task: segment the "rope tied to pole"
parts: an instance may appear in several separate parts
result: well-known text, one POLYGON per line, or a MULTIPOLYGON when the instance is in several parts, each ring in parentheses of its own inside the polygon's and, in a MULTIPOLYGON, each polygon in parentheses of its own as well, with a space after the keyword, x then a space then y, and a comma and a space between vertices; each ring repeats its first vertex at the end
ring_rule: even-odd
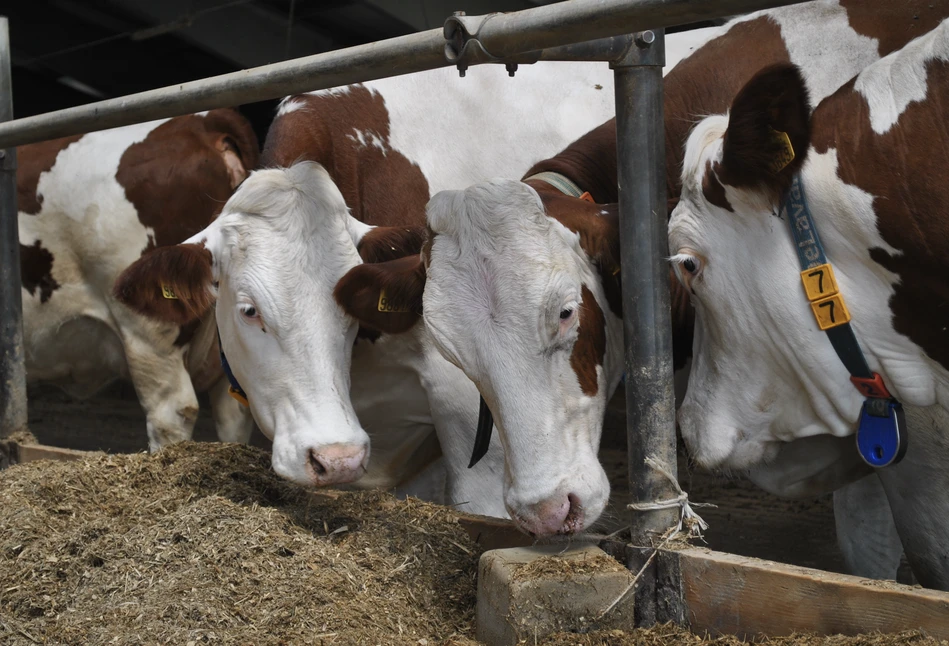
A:
POLYGON ((690 502, 687 493, 682 490, 676 478, 671 475, 669 471, 651 456, 647 456, 644 463, 665 477, 678 494, 673 498, 648 502, 632 503, 628 504, 626 508, 637 511, 652 511, 679 507, 681 511, 677 525, 672 533, 665 537, 662 544, 676 536, 685 529, 689 538, 702 538, 702 532, 708 528, 708 523, 695 512, 693 507, 715 507, 716 505, 709 503, 690 502))
POLYGON ((679 507, 681 511, 677 525, 669 528, 662 536, 661 540, 652 550, 650 554, 623 592, 617 597, 601 612, 597 615, 594 621, 598 622, 615 608, 634 590, 646 569, 654 560, 667 543, 677 536, 685 529, 689 538, 701 538, 704 530, 708 528, 708 524, 691 507, 717 507, 711 503, 705 503, 689 502, 688 494, 682 490, 676 478, 656 460, 648 455, 645 459, 645 464, 664 476, 678 494, 673 498, 649 502, 627 504, 627 508, 638 511, 651 511, 679 507))

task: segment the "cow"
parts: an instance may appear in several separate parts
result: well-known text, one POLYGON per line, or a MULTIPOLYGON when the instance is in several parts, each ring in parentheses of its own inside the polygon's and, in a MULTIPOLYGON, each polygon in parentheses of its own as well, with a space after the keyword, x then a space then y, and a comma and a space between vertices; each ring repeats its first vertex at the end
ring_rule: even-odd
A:
POLYGON ((726 113, 704 119, 696 125, 685 146, 681 199, 669 221, 669 246, 676 275, 696 307, 694 357, 689 388, 678 414, 682 435, 696 461, 710 468, 748 469, 767 462, 785 442, 811 436, 847 438, 874 469, 888 498, 912 571, 924 586, 949 590, 949 552, 944 539, 949 471, 944 464, 949 452, 949 355, 946 335, 949 294, 944 276, 949 248, 946 169, 949 165, 949 140, 945 108, 949 99, 949 24, 949 20, 868 67, 828 97, 812 98, 803 71, 787 62, 764 68, 736 93, 726 113))
MULTIPOLYGON (((115 282, 117 298, 157 320, 191 324, 216 309, 224 355, 262 431, 274 440, 273 465, 278 474, 297 482, 320 486, 397 487, 438 500, 430 488, 440 452, 446 481, 445 501, 478 513, 507 517, 501 494, 503 452, 495 446, 478 466, 468 470, 468 453, 478 416, 476 386, 434 350, 423 327, 406 336, 381 334, 349 317, 337 302, 358 298, 358 286, 336 284, 355 264, 385 261, 419 251, 424 235, 424 207, 432 192, 465 186, 495 174, 518 176, 523 168, 553 153, 613 113, 612 74, 604 63, 540 63, 521 67, 513 80, 497 66, 473 67, 462 80, 449 68, 284 98, 264 144, 262 171, 250 177, 214 224, 181 245, 145 257, 115 282), (261 336, 242 338, 250 321, 260 322, 261 336), (162 283, 180 297, 174 302, 160 297, 162 283), (269 229, 294 223, 296 237, 269 229), (242 281, 253 285, 253 293, 232 291, 242 281), (353 217, 341 215, 339 195, 353 217), (281 210, 299 197, 307 204, 281 210), (316 186, 318 193, 303 191, 304 186, 316 186)), ((702 31, 669 38, 667 69, 692 50, 702 31)), ((389 319, 413 319, 412 313, 383 311, 385 299, 376 298, 370 307, 389 319)))
MULTIPOLYGON (((596 458, 604 405, 621 377, 623 364, 618 250, 615 121, 610 120, 524 174, 521 182, 502 180, 434 197, 428 208, 429 235, 411 289, 423 290, 423 317, 442 353, 475 380, 494 417, 510 463, 518 525, 533 534, 574 533, 592 525, 603 508, 610 490, 596 458)), ((731 21, 666 75, 664 82, 667 188, 671 209, 679 195, 682 147, 697 116, 726 109, 732 96, 764 63, 792 60, 804 70, 812 95, 825 96, 866 66, 934 26, 949 13, 949 2, 840 2, 822 1, 750 14, 731 21)), ((753 480, 775 494, 801 496, 826 491, 870 473, 851 446, 826 437, 787 446, 788 460, 751 473, 753 480), (806 466, 792 457, 797 454, 813 456, 806 466)), ((890 518, 878 482, 867 478, 843 491, 839 526, 848 568, 864 575, 893 578, 902 549, 891 522, 876 527, 879 539, 867 547, 865 531, 850 530, 858 516, 866 516, 865 504, 882 505, 881 520, 890 518), (885 559, 864 558, 868 551, 885 559)), ((680 399, 687 381, 692 342, 692 313, 688 294, 671 277, 674 363, 680 399)), ((371 270, 387 283, 396 277, 380 268, 371 270)))
POLYGON ((87 398, 118 378, 130 378, 145 412, 150 450, 191 438, 198 411, 197 393, 208 392, 219 440, 247 443, 254 421, 230 396, 221 368, 213 319, 187 326, 155 322, 133 311, 112 297, 113 282, 124 269, 152 249, 180 242, 209 225, 236 187, 259 162, 259 143, 249 123, 236 110, 224 109, 68 137, 19 147, 17 180, 18 220, 24 329, 24 352, 28 382, 51 382, 76 398, 87 398))
MULTIPOLYGON (((476 182, 498 171, 512 174, 558 149, 613 113, 612 76, 606 64, 581 63, 561 64, 543 63, 520 69, 512 80, 502 66, 484 66, 469 70, 465 79, 449 68, 288 97, 281 102, 264 144, 261 169, 250 175, 224 207, 221 217, 180 245, 157 249, 132 266, 116 281, 115 292, 120 301, 157 320, 190 326, 209 317, 217 320, 224 356, 261 431, 273 440, 272 465, 280 476, 306 485, 369 488, 411 487, 413 480, 439 481, 427 471, 445 469, 444 501, 472 512, 505 517, 500 488, 503 455, 499 446, 477 468, 467 469, 467 456, 477 420, 477 389, 462 373, 432 350, 421 327, 414 334, 382 335, 360 326, 338 306, 335 295, 339 279, 352 267, 418 252, 424 237, 424 207, 432 192, 476 182), (162 298, 164 287, 176 292, 177 301, 162 298)), ((418 494, 439 501, 440 492, 422 491, 418 494)), ((376 298, 377 314, 385 303, 376 298)))

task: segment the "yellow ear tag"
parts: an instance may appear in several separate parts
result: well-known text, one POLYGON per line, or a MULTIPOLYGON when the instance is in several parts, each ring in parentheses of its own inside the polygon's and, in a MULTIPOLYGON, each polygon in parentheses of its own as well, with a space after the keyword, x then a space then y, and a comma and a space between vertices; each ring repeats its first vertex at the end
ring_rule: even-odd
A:
POLYGON ((408 312, 411 310, 397 308, 387 297, 385 289, 381 289, 380 291, 377 309, 381 312, 393 313, 400 312, 408 312))
POLYGON ((173 289, 169 285, 161 285, 162 295, 165 299, 177 300, 178 298, 173 289))
POLYGON ((795 152, 789 138, 788 133, 781 131, 772 130, 772 142, 783 148, 769 166, 769 170, 774 173, 778 173, 790 164, 795 158, 795 152))

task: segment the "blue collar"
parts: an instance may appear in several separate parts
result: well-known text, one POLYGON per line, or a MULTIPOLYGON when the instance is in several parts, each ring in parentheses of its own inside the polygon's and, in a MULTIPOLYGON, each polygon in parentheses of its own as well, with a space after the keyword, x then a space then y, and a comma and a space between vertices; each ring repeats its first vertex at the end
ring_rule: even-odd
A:
POLYGON ((865 398, 856 435, 858 450, 863 460, 872 467, 885 467, 899 462, 905 454, 907 443, 905 420, 901 404, 889 393, 880 375, 870 370, 850 323, 851 317, 836 281, 832 267, 827 259, 808 205, 800 175, 796 173, 783 203, 780 215, 789 225, 801 266, 801 278, 808 301, 820 329, 825 332, 838 356, 851 375, 851 381, 865 398))
POLYGON ((231 396, 245 407, 249 407, 248 399, 246 394, 233 374, 230 368, 224 353, 222 345, 219 330, 217 334, 219 349, 221 364, 224 371, 230 384, 228 392, 231 396))

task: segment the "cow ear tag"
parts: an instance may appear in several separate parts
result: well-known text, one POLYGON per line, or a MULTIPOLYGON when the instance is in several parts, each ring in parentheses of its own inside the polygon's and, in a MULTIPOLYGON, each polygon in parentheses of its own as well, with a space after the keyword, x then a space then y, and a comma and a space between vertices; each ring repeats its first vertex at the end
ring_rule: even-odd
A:
POLYGON ((907 447, 907 441, 904 411, 900 403, 892 399, 868 398, 863 404, 856 436, 858 451, 865 462, 872 467, 880 468, 890 466, 897 463, 904 457, 907 447))
POLYGON ((775 158, 769 166, 769 170, 773 173, 778 173, 790 164, 794 160, 796 155, 787 133, 783 131, 778 131, 771 129, 771 139, 773 144, 780 147, 780 150, 775 158))
POLYGON ((162 295, 165 299, 174 300, 178 300, 178 298, 171 286, 162 284, 161 287, 162 295))
POLYGON ((379 295, 377 306, 378 311, 387 313, 408 312, 411 310, 399 308, 387 297, 385 289, 381 289, 379 295))

